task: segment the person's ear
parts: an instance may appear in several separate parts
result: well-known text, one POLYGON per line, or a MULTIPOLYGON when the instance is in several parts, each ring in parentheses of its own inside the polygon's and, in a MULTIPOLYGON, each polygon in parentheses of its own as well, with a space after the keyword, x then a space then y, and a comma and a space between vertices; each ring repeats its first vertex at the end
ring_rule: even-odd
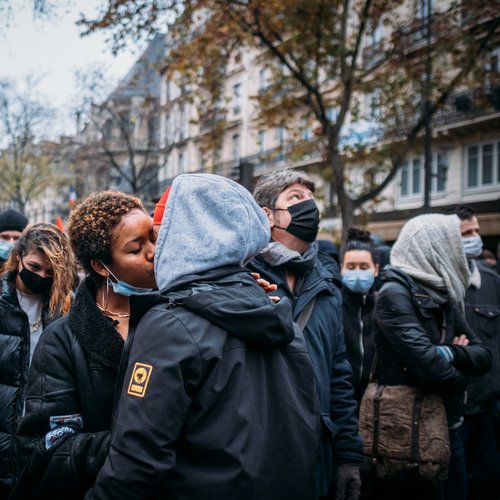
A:
POLYGON ((377 277, 379 273, 380 267, 378 263, 376 264, 375 265, 374 277, 377 277))
POLYGON ((267 215, 271 229, 273 228, 275 224, 274 217, 274 211, 267 207, 264 207, 262 208, 265 214, 267 215))
POLYGON ((94 271, 101 276, 105 278, 109 277, 109 272, 99 260, 91 259, 90 263, 94 271))

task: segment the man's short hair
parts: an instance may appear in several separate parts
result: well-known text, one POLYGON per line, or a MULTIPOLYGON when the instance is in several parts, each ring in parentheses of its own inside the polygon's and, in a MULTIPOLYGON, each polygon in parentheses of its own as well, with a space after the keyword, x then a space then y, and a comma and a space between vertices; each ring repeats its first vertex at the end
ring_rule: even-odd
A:
POLYGON ((315 191, 315 185, 312 177, 303 171, 292 169, 275 170, 269 174, 264 175, 258 180, 253 193, 255 200, 259 206, 264 207, 274 208, 280 194, 288 187, 294 184, 302 184, 314 193, 315 191))
POLYGON ((462 205, 454 205, 447 208, 441 212, 448 215, 457 215, 461 221, 466 220, 471 220, 474 216, 474 212, 470 207, 462 205))

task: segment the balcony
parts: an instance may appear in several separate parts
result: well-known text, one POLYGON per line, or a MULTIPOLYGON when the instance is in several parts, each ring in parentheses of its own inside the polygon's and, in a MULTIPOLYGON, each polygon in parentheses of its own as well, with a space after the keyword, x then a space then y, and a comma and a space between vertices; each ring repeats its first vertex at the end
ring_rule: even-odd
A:
POLYGON ((232 171, 242 163, 253 163, 256 175, 260 175, 265 172, 280 168, 295 166, 299 163, 314 163, 322 161, 322 151, 320 147, 311 147, 309 152, 298 153, 297 150, 301 145, 297 144, 288 144, 281 147, 273 148, 251 155, 243 157, 237 160, 232 160, 216 164, 214 168, 214 173, 228 177, 230 177, 232 171))
POLYGON ((481 88, 468 90, 452 94, 443 107, 437 111, 433 118, 433 125, 437 127, 451 125, 457 123, 479 118, 483 118, 500 113, 500 84, 488 89, 481 88))

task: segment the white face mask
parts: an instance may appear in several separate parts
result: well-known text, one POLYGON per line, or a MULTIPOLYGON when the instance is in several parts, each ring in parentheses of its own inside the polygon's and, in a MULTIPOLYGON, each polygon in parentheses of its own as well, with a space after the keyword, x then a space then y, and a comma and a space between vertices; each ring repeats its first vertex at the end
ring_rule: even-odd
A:
POLYGON ((483 248, 483 244, 482 240, 480 236, 475 236, 471 237, 462 238, 467 259, 468 258, 475 258, 480 256, 483 248))

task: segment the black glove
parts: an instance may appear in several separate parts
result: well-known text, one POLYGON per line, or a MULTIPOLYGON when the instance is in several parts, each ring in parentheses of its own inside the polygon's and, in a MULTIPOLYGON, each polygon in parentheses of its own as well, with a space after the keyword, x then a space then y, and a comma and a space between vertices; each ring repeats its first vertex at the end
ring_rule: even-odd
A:
POLYGON ((361 482, 359 464, 339 464, 336 468, 334 479, 334 500, 358 500, 360 494, 361 482))

